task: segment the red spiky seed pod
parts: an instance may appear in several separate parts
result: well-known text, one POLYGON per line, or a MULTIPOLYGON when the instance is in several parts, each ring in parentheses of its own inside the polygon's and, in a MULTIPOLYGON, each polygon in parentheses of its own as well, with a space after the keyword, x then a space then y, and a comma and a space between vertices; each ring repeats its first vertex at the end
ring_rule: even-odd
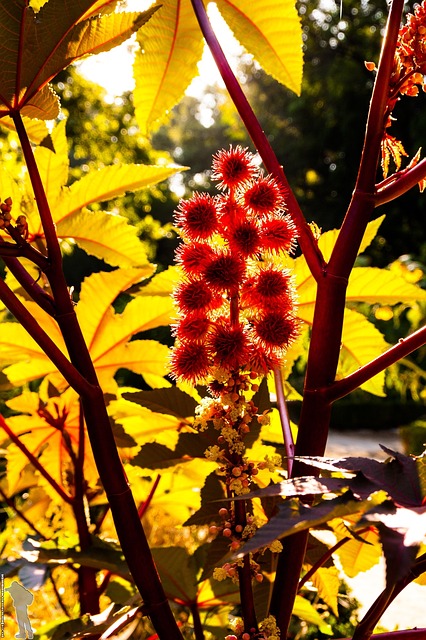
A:
POLYGON ((242 200, 245 206, 255 215, 265 217, 279 212, 284 206, 284 198, 280 187, 276 181, 272 176, 266 176, 257 180, 246 190, 242 194, 242 200))
POLYGON ((234 226, 226 236, 228 240, 231 251, 241 255, 245 258, 253 257, 259 253, 261 245, 261 236, 259 228, 254 220, 245 220, 234 226))
POLYGON ((204 315, 195 312, 191 314, 184 316, 177 324, 173 326, 173 334, 182 341, 201 341, 205 338, 211 326, 211 321, 204 315))
POLYGON ((184 272, 188 275, 200 276, 204 271, 206 267, 215 256, 214 250, 206 243, 198 242, 194 242, 189 244, 183 243, 180 244, 175 253, 175 261, 182 266, 184 272))
POLYGON ((190 200, 182 200, 179 204, 174 216, 176 225, 181 228, 185 236, 192 240, 204 240, 210 238, 217 229, 217 209, 215 199, 207 193, 195 193, 190 200))
POLYGON ((274 252, 285 251, 290 254, 295 248, 297 234, 295 226, 289 216, 285 216, 281 217, 278 217, 267 220, 262 224, 261 235, 262 244, 264 248, 274 252))
POLYGON ((266 375, 276 367, 280 366, 282 363, 282 355, 270 350, 266 351, 262 345, 258 344, 251 344, 249 363, 249 367, 252 371, 261 376, 266 375))
POLYGON ((210 372, 210 364, 208 352, 204 344, 188 342, 176 344, 172 352, 170 366, 172 376, 180 380, 194 384, 200 380, 204 379, 210 372))
POLYGON ((224 196, 218 199, 219 222, 221 230, 233 229, 247 219, 247 211, 243 206, 235 202, 234 198, 224 196))
POLYGON ((276 307, 282 312, 289 312, 294 307, 294 294, 290 274, 286 271, 282 271, 272 267, 261 268, 259 272, 254 276, 246 281, 241 288, 241 301, 244 306, 249 307, 255 307, 266 310, 276 307))
POLYGON ((176 288, 174 294, 174 298, 179 308, 182 313, 189 313, 199 311, 204 311, 216 308, 222 305, 222 298, 212 292, 204 280, 200 279, 192 279, 181 283, 176 288))
POLYGON ((276 310, 265 313, 262 318, 254 323, 254 328, 257 335, 261 342, 268 348, 283 348, 287 347, 294 342, 299 332, 299 323, 297 319, 291 315, 279 314, 276 310))
POLYGON ((229 325, 229 319, 223 319, 216 323, 209 339, 209 347, 216 365, 226 370, 233 371, 237 370, 243 366, 247 360, 248 354, 248 343, 247 336, 243 329, 240 325, 234 327, 229 325))
POLYGON ((228 150, 220 150, 213 158, 212 167, 213 171, 211 176, 214 181, 219 181, 218 187, 221 189, 234 189, 250 181, 256 177, 258 173, 258 168, 256 164, 254 155, 248 151, 249 150, 238 145, 236 147, 232 147, 228 150))
POLYGON ((215 256, 206 267, 204 271, 204 279, 215 291, 225 291, 237 288, 245 272, 245 264, 241 258, 226 251, 221 252, 216 252, 215 256))

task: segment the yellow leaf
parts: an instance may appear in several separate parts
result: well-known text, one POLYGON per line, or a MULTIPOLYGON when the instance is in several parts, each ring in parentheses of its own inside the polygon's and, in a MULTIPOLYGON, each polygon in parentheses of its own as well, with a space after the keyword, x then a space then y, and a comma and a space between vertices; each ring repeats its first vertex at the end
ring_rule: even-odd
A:
MULTIPOLYGON (((68 179, 68 169, 69 165, 68 152, 68 147, 65 129, 65 120, 62 120, 53 130, 51 135, 54 146, 54 151, 45 147, 38 146, 34 151, 35 156, 40 175, 48 200, 50 207, 54 212, 57 199, 60 193, 61 187, 65 185, 68 179)), ((37 229, 30 229, 31 232, 40 234, 43 230, 39 221, 37 229)), ((28 190, 32 189, 31 188, 28 175, 27 173, 28 190)))
POLYGON ((65 219, 57 224, 57 234, 59 238, 64 239, 70 238, 89 254, 104 260, 112 266, 131 267, 147 264, 147 257, 137 234, 137 228, 131 225, 125 217, 98 211, 93 213, 87 209, 84 209, 65 219))
POLYGON ((131 435, 138 444, 140 445, 150 442, 155 442, 166 445, 170 448, 174 448, 178 440, 179 434, 182 430, 182 418, 163 413, 156 413, 134 402, 120 398, 109 403, 108 408, 108 412, 114 419, 117 423, 122 425, 127 434, 131 435))
POLYGON ((293 0, 271 0, 266 4, 260 0, 252 0, 248 3, 244 0, 216 0, 219 10, 237 39, 257 61, 267 73, 300 96, 303 68, 302 37, 301 24, 293 0))
POLYGON ((136 85, 133 96, 137 121, 142 132, 147 135, 149 131, 163 122, 166 115, 181 98, 191 81, 197 74, 197 63, 201 57, 203 49, 203 39, 190 0, 158 0, 154 7, 161 7, 138 36, 140 49, 136 54, 134 66, 134 74, 136 85))
MULTIPOLYGON (((218 467, 216 463, 200 459, 195 459, 161 471, 161 478, 157 489, 154 494, 151 504, 151 509, 159 511, 175 518, 179 523, 183 523, 189 516, 200 508, 201 504, 200 492, 199 488, 203 486, 208 475, 218 467)), ((145 479, 152 476, 152 470, 145 471, 139 467, 126 465, 126 470, 136 501, 143 502, 148 494, 153 483, 145 479)))
MULTIPOLYGON (((382 550, 377 531, 372 528, 365 532, 360 534, 357 538, 352 537, 336 551, 345 573, 348 577, 353 578, 361 572, 369 570, 379 562, 382 555, 382 550)), ((338 541, 348 536, 348 530, 341 521, 332 521, 331 524, 338 541)))
POLYGON ((335 615, 338 616, 338 601, 337 599, 339 591, 340 581, 338 571, 336 567, 329 567, 327 568, 321 567, 312 575, 312 582, 318 591, 319 596, 328 606, 335 615))
MULTIPOLYGON (((341 354, 337 377, 343 377, 356 370, 362 366, 373 360, 387 349, 389 345, 385 341, 381 333, 363 315, 352 310, 346 309, 344 319, 341 354)), ((375 395, 384 396, 384 372, 382 372, 363 384, 361 388, 375 395)))
POLYGON ((350 276, 347 294, 347 301, 362 301, 372 304, 392 305, 401 302, 408 304, 426 300, 426 291, 417 286, 412 285, 404 278, 394 272, 382 269, 369 267, 367 268, 354 268, 350 276))
POLYGON ((145 295, 164 296, 169 297, 172 293, 174 288, 178 283, 182 276, 181 271, 178 266, 170 266, 168 269, 157 274, 151 279, 149 283, 140 290, 140 295, 145 296, 145 295))
POLYGON ((155 341, 145 340, 138 340, 127 343, 115 345, 111 350, 98 357, 95 361, 95 366, 102 389, 107 393, 115 393, 117 389, 117 385, 114 379, 114 375, 118 369, 123 368, 127 369, 143 376, 144 379, 148 385, 154 388, 166 387, 171 385, 164 377, 167 373, 167 364, 169 355, 169 351, 168 347, 155 341))
POLYGON ((136 283, 151 275, 154 268, 152 265, 148 265, 144 268, 134 269, 120 269, 110 272, 100 272, 92 274, 90 277, 85 278, 81 286, 79 302, 76 309, 78 319, 82 328, 87 346, 91 349, 97 330, 103 319, 106 315, 111 305, 120 293, 124 292, 136 283))
POLYGON ((384 178, 386 178, 388 174, 390 161, 392 159, 395 165, 396 172, 397 170, 398 172, 401 166, 402 156, 408 156, 401 142, 389 134, 385 132, 381 145, 381 164, 384 178))
MULTIPOLYGON (((25 445, 32 454, 37 457, 45 469, 59 485, 67 489, 66 471, 73 471, 72 459, 68 449, 70 443, 76 455, 78 451, 80 415, 80 407, 77 395, 73 390, 69 389, 59 397, 50 398, 43 409, 48 413, 44 414, 40 411, 39 399, 36 393, 25 392, 20 396, 11 400, 7 404, 11 409, 27 414, 14 416, 7 419, 7 424, 25 445), (68 438, 64 438, 64 431, 68 438)), ((11 493, 15 492, 21 476, 28 463, 28 459, 15 444, 9 444, 7 451, 8 467, 7 474, 9 489, 11 493)), ((98 475, 91 451, 89 442, 86 436, 85 445, 85 479, 91 486, 95 486, 98 481, 98 475)), ((57 493, 53 490, 48 493, 56 501, 60 499, 57 493)))
MULTIPOLYGON (((96 369, 104 390, 115 392, 117 385, 113 377, 119 368, 128 368, 136 373, 142 374, 149 385, 157 387, 170 385, 164 378, 167 372, 168 348, 151 340, 138 340, 128 343, 134 334, 150 329, 169 324, 172 307, 172 299, 163 297, 135 298, 130 301, 122 313, 115 313, 111 303, 123 289, 146 276, 146 271, 135 269, 98 274, 94 274, 84 281, 82 289, 82 296, 75 308, 96 369), (117 283, 113 284, 116 276, 117 283)), ((0 335, 0 357, 3 361, 17 362, 5 368, 4 373, 15 386, 19 386, 28 381, 48 376, 56 388, 62 390, 67 386, 63 378, 37 344, 18 323, 4 323, 0 335)), ((30 300, 26 306, 38 324, 44 328, 55 343, 66 353, 63 340, 56 321, 30 300)))
POLYGON ((330 625, 326 624, 313 605, 307 600, 301 596, 297 595, 294 603, 293 614, 305 621, 313 624, 317 626, 321 632, 327 635, 333 635, 330 625))
POLYGON ((134 334, 161 326, 167 326, 170 321, 170 317, 172 306, 172 300, 160 297, 151 296, 148 300, 141 298, 135 298, 129 302, 124 311, 120 314, 115 313, 111 306, 103 317, 97 328, 94 338, 91 344, 91 352, 92 356, 95 360, 109 352, 118 345, 126 343, 134 334))
MULTIPOLYGON (((31 119, 23 117, 23 121, 29 140, 35 144, 40 144, 43 140, 47 140, 50 136, 50 132, 44 120, 31 119)), ((6 128, 4 129, 15 131, 16 129, 11 117, 6 116, 0 119, 0 125, 6 128)))
POLYGON ((185 168, 177 165, 170 165, 160 166, 137 164, 122 164, 108 166, 90 173, 74 183, 64 192, 56 210, 53 212, 57 223, 72 215, 93 203, 106 201, 131 192, 151 186, 166 179, 185 168))

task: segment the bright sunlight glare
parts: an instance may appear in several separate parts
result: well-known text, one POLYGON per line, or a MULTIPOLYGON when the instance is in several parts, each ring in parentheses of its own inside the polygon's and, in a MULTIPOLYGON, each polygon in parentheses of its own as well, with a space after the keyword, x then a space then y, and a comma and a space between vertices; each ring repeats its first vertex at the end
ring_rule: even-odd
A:
MULTIPOLYGON (((79 71, 88 79, 104 87, 107 93, 106 99, 111 102, 126 91, 132 91, 134 87, 134 80, 132 70, 132 64, 134 52, 136 45, 135 36, 111 51, 89 57, 78 64, 79 71)), ((221 79, 213 59, 206 46, 202 59, 199 64, 200 76, 194 79, 186 93, 196 97, 201 95, 206 84, 221 83, 221 79)), ((228 27, 220 15, 215 4, 210 3, 208 7, 208 13, 221 44, 224 50, 230 58, 231 64, 241 49, 228 27)), ((123 10, 132 11, 146 10, 153 2, 142 0, 127 0, 122 6, 123 10)))

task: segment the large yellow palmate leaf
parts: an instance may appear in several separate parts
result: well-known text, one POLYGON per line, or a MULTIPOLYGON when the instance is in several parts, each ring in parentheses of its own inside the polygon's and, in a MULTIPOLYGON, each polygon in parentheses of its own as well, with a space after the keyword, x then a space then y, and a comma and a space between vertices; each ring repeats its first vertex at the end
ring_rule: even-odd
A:
MULTIPOLYGON (((35 149, 36 161, 49 203, 59 239, 75 242, 88 253, 104 260, 114 266, 128 267, 146 265, 147 258, 139 239, 136 227, 130 225, 125 217, 101 211, 92 212, 86 208, 95 203, 106 201, 130 192, 146 188, 166 179, 184 168, 176 165, 162 165, 156 166, 132 164, 108 166, 90 173, 67 188, 69 162, 67 142, 65 132, 65 120, 53 129, 51 136, 54 150, 42 146, 35 149)), ((34 201, 34 196, 28 174, 26 175, 25 190, 20 190, 16 181, 4 170, 0 170, 0 197, 12 197, 14 204, 14 211, 18 211, 20 204, 26 215, 30 235, 29 241, 43 239, 44 234, 39 215, 34 201)))
MULTIPOLYGON (((368 321, 365 316, 349 309, 345 309, 342 337, 342 345, 337 376, 339 378, 343 377, 372 361, 389 347, 382 335, 373 324, 368 321)), ((381 396, 385 396, 384 387, 385 372, 383 371, 363 384, 361 388, 375 395, 381 396)))
MULTIPOLYGON (((352 578, 378 564, 382 556, 382 549, 379 538, 378 531, 372 527, 363 533, 358 534, 356 538, 352 537, 339 548, 336 552, 342 565, 343 570, 348 577, 352 578)), ((338 541, 344 538, 348 537, 348 530, 341 520, 334 520, 329 524, 333 529, 338 541)))
POLYGON ((12 114, 17 111, 29 117, 43 119, 53 119, 58 115, 59 107, 57 98, 47 84, 57 74, 76 60, 88 54, 109 50, 127 39, 151 17, 153 9, 140 13, 121 12, 90 17, 90 11, 96 4, 100 15, 100 4, 94 0, 50 0, 46 3, 35 1, 31 6, 24 0, 16 0, 0 4, 0 31, 3 35, 0 39, 0 93, 1 99, 0 116, 12 114))
MULTIPOLYGON (((134 72, 136 86, 134 97, 137 120, 142 131, 146 133, 163 122, 172 108, 182 97, 186 89, 197 73, 197 63, 201 57, 203 47, 201 33, 190 0, 157 0, 156 6, 161 5, 160 9, 138 35, 140 48, 135 57, 134 72)), ((265 70, 269 74, 296 93, 300 95, 303 65, 301 24, 293 0, 271 0, 266 4, 260 0, 248 2, 241 0, 217 0, 217 6, 238 40, 265 70)))
POLYGON ((135 402, 130 401, 123 398, 119 398, 109 403, 108 408, 108 413, 118 424, 122 425, 126 433, 130 435, 139 445, 151 442, 162 444, 173 449, 176 445, 183 426, 181 416, 155 412, 135 402))
MULTIPOLYGON (((200 508, 201 499, 199 488, 203 486, 207 477, 218 467, 216 463, 201 459, 194 459, 179 465, 161 470, 161 478, 150 505, 154 510, 158 509, 183 523, 192 513, 200 508)), ((144 502, 152 486, 152 482, 146 479, 153 476, 152 470, 144 470, 136 466, 126 465, 125 469, 136 501, 144 502)))
POLYGON ((158 0, 155 5, 160 8, 143 31, 138 34, 140 49, 136 54, 134 65, 134 73, 136 84, 133 96, 137 121, 142 132, 146 134, 153 128, 154 123, 158 126, 164 121, 169 111, 183 96, 186 89, 197 73, 197 63, 201 57, 203 49, 203 39, 190 0, 158 0))
POLYGON ((302 34, 300 20, 293 0, 269 0, 267 4, 261 0, 253 0, 249 2, 245 0, 215 0, 219 10, 237 39, 255 59, 266 72, 298 95, 301 91, 303 65, 302 42, 302 34))
MULTIPOLYGON (((45 469, 56 482, 67 490, 64 484, 66 470, 72 470, 72 460, 64 439, 63 430, 67 434, 74 453, 78 452, 79 434, 80 408, 78 397, 73 390, 69 389, 60 396, 52 398, 45 404, 45 408, 54 419, 58 419, 60 426, 56 427, 48 422, 44 416, 39 412, 40 400, 37 393, 25 392, 20 396, 8 401, 7 405, 12 409, 27 415, 18 415, 7 418, 7 423, 9 427, 20 439, 30 452, 37 457, 45 469)), ((14 494, 28 461, 27 456, 13 443, 7 447, 7 454, 8 466, 7 470, 8 490, 10 494, 14 494)), ((98 480, 98 475, 93 458, 89 441, 86 435, 85 444, 84 471, 86 480, 91 487, 95 486, 98 480)), ((45 488, 53 500, 61 500, 57 493, 46 483, 45 488)))
MULTIPOLYGON (((396 304, 400 302, 410 304, 426 298, 426 292, 408 282, 401 276, 389 271, 367 267, 359 267, 352 270, 347 291, 347 302, 365 302, 369 304, 396 304)), ((346 309, 344 319, 341 355, 337 377, 341 378, 371 361, 389 347, 380 332, 362 314, 346 309)), ((309 270, 304 257, 300 255, 291 265, 295 277, 298 301, 298 316, 310 327, 313 322, 317 285, 309 270)), ((338 235, 338 229, 321 234, 318 243, 325 259, 329 260, 338 235)), ((365 250, 374 238, 384 216, 369 223, 358 253, 365 250)), ((361 388, 377 395, 383 395, 384 372, 364 384, 361 388)))
MULTIPOLYGON (((114 376, 118 369, 124 367, 144 376, 149 385, 156 386, 168 386, 169 384, 163 377, 166 373, 166 363, 168 355, 168 347, 151 340, 136 340, 129 342, 134 334, 169 323, 172 310, 171 299, 161 297, 133 298, 122 313, 115 313, 111 304, 120 292, 150 275, 151 267, 138 269, 128 269, 97 273, 85 279, 82 285, 80 300, 76 306, 76 312, 102 386, 105 392, 115 392, 117 387, 114 376)), ((13 385, 19 386, 28 381, 48 376, 56 388, 62 390, 68 385, 38 345, 19 324, 10 322, 3 324, 0 336, 0 358, 13 363, 3 371, 13 385)), ((43 327, 58 347, 66 354, 66 349, 58 326, 55 321, 33 302, 26 302, 27 307, 39 325, 43 327)))

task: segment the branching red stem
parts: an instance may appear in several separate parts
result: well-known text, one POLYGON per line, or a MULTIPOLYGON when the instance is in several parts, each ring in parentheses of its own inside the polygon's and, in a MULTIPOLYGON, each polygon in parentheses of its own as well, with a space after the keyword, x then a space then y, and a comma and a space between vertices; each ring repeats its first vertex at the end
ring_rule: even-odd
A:
POLYGON ((380 183, 376 185, 375 205, 376 207, 391 201, 403 194, 415 186, 422 180, 426 178, 426 159, 422 159, 418 164, 411 168, 397 173, 392 176, 393 180, 380 183))
POLYGON ((372 361, 346 377, 340 380, 336 381, 325 390, 325 395, 330 403, 345 396, 361 386, 365 382, 385 369, 411 353, 422 346, 426 343, 426 325, 415 332, 402 340, 372 361))
POLYGON ((312 274, 316 280, 320 276, 324 261, 310 227, 307 223, 296 199, 289 185, 285 174, 270 144, 240 86, 224 54, 209 20, 202 0, 191 0, 194 10, 202 32, 233 102, 268 172, 274 176, 283 187, 285 192, 288 211, 297 227, 299 236, 298 240, 312 274))

